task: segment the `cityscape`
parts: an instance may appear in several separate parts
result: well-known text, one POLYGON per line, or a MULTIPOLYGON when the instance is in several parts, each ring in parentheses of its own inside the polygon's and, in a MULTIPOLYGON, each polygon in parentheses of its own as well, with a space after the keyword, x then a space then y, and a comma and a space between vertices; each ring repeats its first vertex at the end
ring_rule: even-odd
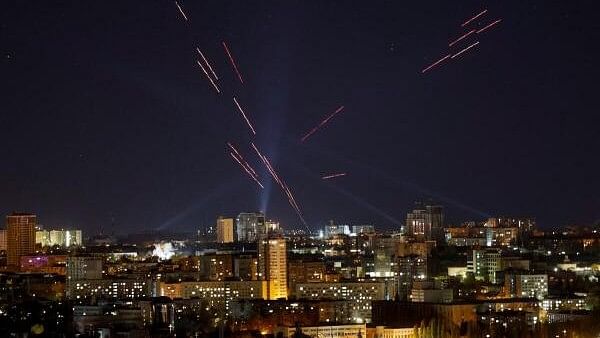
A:
POLYGON ((535 219, 527 217, 494 217, 451 225, 446 223, 442 204, 418 203, 406 216, 405 226, 391 231, 381 231, 373 224, 337 224, 333 221, 315 232, 287 229, 261 212, 242 212, 234 217, 218 216, 214 224, 191 234, 150 233, 118 238, 100 234, 88 236, 77 229, 43 229, 34 214, 16 213, 6 216, 6 229, 0 231, 0 251, 5 252, 0 277, 2 334, 7 336, 27 332, 49 336, 116 337, 226 336, 231 337, 349 337, 538 337, 542 336, 593 337, 600 331, 597 315, 600 300, 600 227, 571 227, 544 232, 536 226, 535 219))
POLYGON ((600 185, 598 71, 600 31, 596 5, 583 1, 412 1, 176 0, 30 1, 0 0, 0 286, 0 337, 108 338, 600 338, 600 185))

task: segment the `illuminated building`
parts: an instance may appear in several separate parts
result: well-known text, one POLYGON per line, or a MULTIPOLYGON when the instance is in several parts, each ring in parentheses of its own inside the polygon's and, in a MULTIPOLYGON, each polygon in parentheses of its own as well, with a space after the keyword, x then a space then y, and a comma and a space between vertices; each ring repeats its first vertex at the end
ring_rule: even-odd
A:
MULTIPOLYGON (((176 305, 174 301, 167 297, 156 297, 148 300, 140 300, 138 303, 141 309, 144 326, 151 327, 154 332, 171 332, 175 324, 175 312, 176 305)), ((196 308, 195 304, 188 304, 192 307, 196 308)), ((181 306, 185 308, 185 305, 181 306)))
POLYGON ((252 255, 240 255, 235 257, 233 262, 234 266, 234 276, 243 280, 257 280, 258 276, 257 265, 258 265, 257 258, 252 255))
POLYGON ((517 241, 519 237, 519 229, 515 227, 505 227, 501 228, 495 228, 487 229, 486 236, 486 246, 509 246, 517 244, 517 241))
POLYGON ((525 240, 529 238, 536 228, 536 223, 533 218, 521 217, 493 217, 488 219, 484 226, 494 228, 512 228, 516 229, 516 236, 515 240, 520 244, 524 244, 525 240))
POLYGON ((461 266, 463 267, 448 267, 447 274, 450 277, 455 277, 466 278, 467 276, 467 267, 465 266, 461 266))
MULTIPOLYGON (((343 338, 350 337, 365 337, 366 335, 367 329, 365 324, 352 324, 350 325, 339 325, 317 326, 308 326, 300 327, 302 334, 311 337, 343 338)), ((274 336, 286 338, 296 337, 295 332, 296 334, 297 327, 276 327, 274 331, 274 336)))
POLYGON ((426 279, 427 275, 427 256, 414 255, 400 256, 396 258, 397 264, 396 279, 397 277, 397 294, 401 300, 407 300, 412 288, 414 282, 426 279))
POLYGON ((413 338, 417 337, 416 332, 415 334, 416 329, 412 327, 400 328, 396 328, 381 326, 377 326, 375 327, 367 327, 367 331, 366 338, 413 338))
POLYGON ((418 239, 424 239, 428 240, 435 239, 441 239, 443 236, 443 224, 444 220, 443 207, 438 205, 424 205, 418 204, 412 211, 407 214, 406 221, 406 225, 408 228, 408 233, 409 235, 418 239))
POLYGON ((297 283, 317 282, 323 282, 326 271, 325 263, 322 261, 311 261, 296 260, 292 261, 288 261, 288 282, 289 290, 292 295, 295 294, 296 287, 295 287, 297 283))
POLYGON ((217 235, 217 243, 230 243, 234 242, 235 237, 234 224, 234 218, 225 218, 221 216, 217 218, 217 223, 216 227, 217 235))
POLYGON ((451 246, 471 246, 504 247, 518 245, 522 245, 524 241, 532 232, 536 223, 529 219, 495 218, 490 218, 485 222, 479 223, 473 222, 469 222, 459 227, 448 227, 444 228, 446 243, 451 246))
POLYGON ((67 273, 66 288, 67 297, 75 297, 79 290, 81 285, 78 285, 78 282, 88 280, 98 280, 102 278, 103 273, 103 268, 102 259, 97 257, 77 256, 72 256, 67 258, 67 273))
POLYGON ((60 246, 64 247, 77 246, 82 246, 82 230, 36 230, 36 244, 43 246, 60 246))
POLYGON ((71 256, 67 258, 67 275, 69 279, 77 280, 82 279, 98 279, 102 278, 102 267, 103 269, 102 259, 97 257, 79 256, 71 256))
POLYGON ((261 213, 240 213, 236 220, 236 225, 237 241, 244 242, 254 242, 258 240, 260 235, 266 234, 265 216, 261 213))
POLYGON ((7 231, 4 229, 0 229, 0 251, 6 251, 7 249, 7 231))
POLYGON ((159 295, 173 299, 180 298, 186 299, 195 298, 203 299, 211 307, 229 311, 230 302, 235 300, 248 299, 266 299, 267 295, 267 286, 265 281, 191 281, 189 282, 178 282, 172 283, 160 282, 158 286, 159 295))
POLYGON ((472 258, 467 261, 467 271, 473 273, 476 280, 481 280, 493 283, 498 283, 497 272, 502 271, 502 266, 501 249, 477 249, 472 251, 472 258))
POLYGON ((453 289, 438 289, 422 287, 412 287, 410 299, 413 302, 443 303, 451 303, 453 300, 453 289))
POLYGON ((332 220, 329 225, 325 226, 324 231, 324 238, 330 238, 339 235, 349 235, 351 234, 350 227, 349 225, 334 225, 332 220))
POLYGON ((510 297, 525 298, 533 298, 542 299, 548 295, 548 275, 544 274, 535 274, 524 272, 507 271, 505 274, 505 291, 510 297))
POLYGON ((370 234, 375 233, 375 227, 372 225, 353 225, 352 228, 352 234, 357 234, 355 235, 362 234, 370 234))
POLYGON ((207 254, 198 257, 199 261, 199 267, 198 272, 199 276, 203 279, 212 280, 216 281, 225 279, 233 276, 233 256, 230 254, 207 254))
POLYGON ((35 253, 35 228, 37 219, 35 215, 23 213, 14 213, 6 217, 7 235, 7 265, 14 268, 18 267, 20 263, 20 257, 29 254, 35 253))
POLYGON ((570 311, 585 310, 590 308, 586 301, 586 297, 571 296, 569 297, 547 297, 540 301, 539 305, 543 310, 548 311, 570 311))
POLYGON ((288 294, 287 289, 287 261, 286 240, 281 237, 274 237, 268 238, 266 237, 258 241, 258 279, 267 281, 268 299, 272 299, 287 298, 288 294))
POLYGON ((67 280, 68 285, 67 292, 67 298, 74 300, 95 299, 132 299, 143 298, 152 296, 151 287, 152 283, 147 279, 142 276, 130 276, 130 278, 115 278, 95 279, 67 280))
POLYGON ((392 261, 392 256, 383 249, 375 249, 374 252, 374 256, 372 266, 373 266, 372 271, 367 271, 367 275, 371 277, 393 277, 395 274, 395 266, 397 263, 392 261))
POLYGON ((296 284, 296 296, 300 299, 317 300, 321 299, 342 300, 347 300, 351 302, 352 318, 354 323, 370 322, 371 316, 371 302, 375 300, 386 300, 393 299, 396 292, 394 282, 321 282, 319 283, 300 283, 296 284))
POLYGON ((269 220, 265 222, 266 226, 266 229, 267 233, 276 233, 280 231, 280 226, 279 222, 269 220))

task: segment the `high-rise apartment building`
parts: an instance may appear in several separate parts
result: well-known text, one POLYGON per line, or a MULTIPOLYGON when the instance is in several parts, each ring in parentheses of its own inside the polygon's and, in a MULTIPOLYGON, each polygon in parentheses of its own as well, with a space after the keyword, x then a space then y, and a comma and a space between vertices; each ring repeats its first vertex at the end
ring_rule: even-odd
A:
POLYGON ((0 251, 6 251, 7 249, 7 233, 6 229, 0 229, 0 251))
POLYGON ((255 242, 263 235, 267 232, 264 214, 260 213, 240 213, 236 220, 236 226, 237 240, 241 242, 255 242))
POLYGON ((406 225, 409 235, 421 240, 423 239, 428 240, 435 239, 442 240, 444 235, 443 230, 444 219, 443 206, 439 205, 419 204, 411 211, 407 214, 406 221, 406 225))
POLYGON ((280 237, 276 237, 270 238, 265 236, 259 240, 258 247, 258 268, 259 280, 267 280, 267 292, 268 298, 273 300, 281 298, 287 298, 287 259, 286 242, 284 238, 280 237))
POLYGON ((35 253, 35 228, 37 220, 35 215, 24 213, 14 213, 6 217, 7 239, 7 265, 14 268, 19 266, 21 256, 35 253))
POLYGON ((234 218, 226 218, 221 216, 217 218, 216 230, 217 234, 217 243, 230 243, 234 242, 235 236, 234 218))

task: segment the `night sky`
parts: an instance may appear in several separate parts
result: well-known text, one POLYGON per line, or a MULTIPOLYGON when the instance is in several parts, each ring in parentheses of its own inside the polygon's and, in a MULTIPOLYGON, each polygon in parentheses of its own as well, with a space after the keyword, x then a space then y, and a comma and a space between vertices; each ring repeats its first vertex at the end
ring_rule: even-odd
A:
POLYGON ((432 198, 445 206, 449 221, 478 220, 491 215, 535 216, 542 227, 595 223, 600 219, 598 84, 600 26, 594 1, 202 1, 180 0, 190 20, 184 22, 173 1, 35 1, 5 0, 0 3, 0 162, 0 212, 33 211, 46 226, 77 226, 91 234, 99 232, 185 231, 214 223, 215 216, 262 209, 289 228, 302 226, 295 213, 248 144, 255 140, 290 186, 312 229, 332 219, 342 223, 373 223, 388 230, 402 222, 415 200, 432 198), (465 32, 460 23, 487 7, 482 23, 501 17, 502 22, 476 38, 480 44, 449 62, 421 75, 422 69, 448 52, 448 42, 465 32), (257 170, 267 188, 261 191, 229 156, 225 142, 232 141, 257 170), (195 46, 200 46, 215 68, 223 94, 217 95, 196 64, 195 46), (346 108, 302 145, 299 138, 340 105, 346 108), (254 123, 258 135, 253 137, 231 100, 235 94, 254 123), (239 84, 220 43, 227 41, 246 83, 239 84), (319 176, 333 172, 348 172, 347 176, 323 182, 319 176))

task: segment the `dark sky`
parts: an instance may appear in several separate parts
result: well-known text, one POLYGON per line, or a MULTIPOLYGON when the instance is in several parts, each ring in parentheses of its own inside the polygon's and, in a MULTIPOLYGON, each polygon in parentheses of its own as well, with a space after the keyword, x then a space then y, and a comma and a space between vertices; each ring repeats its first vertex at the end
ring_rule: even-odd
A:
POLYGON ((158 229, 181 231, 214 223, 215 215, 262 208, 289 228, 301 224, 277 185, 272 182, 248 144, 253 139, 270 158, 293 191, 312 228, 330 219, 352 223, 372 223, 389 228, 401 221, 416 199, 432 198, 445 205, 451 222, 483 218, 487 215, 531 215, 544 227, 595 222, 600 218, 598 71, 600 28, 594 1, 192 1, 180 0, 191 20, 184 22, 172 1, 37 1, 5 0, 0 3, 0 94, 0 211, 5 214, 14 210, 35 212, 46 226, 78 226, 91 233, 100 231, 134 232, 158 229), (501 24, 475 37, 481 43, 450 62, 421 75, 421 69, 448 52, 448 42, 464 32, 459 24, 485 7, 489 10, 478 25, 502 17, 501 24), (227 155, 225 141, 232 141, 256 168, 268 189, 260 190, 227 155), (202 47, 220 77, 221 95, 215 93, 195 63, 195 45, 202 47), (298 138, 341 104, 346 108, 303 145, 298 138), (232 103, 235 94, 255 123, 257 135, 254 139, 232 103), (220 43, 229 43, 246 84, 237 82, 220 43), (322 182, 321 173, 344 171, 349 176, 322 182))

